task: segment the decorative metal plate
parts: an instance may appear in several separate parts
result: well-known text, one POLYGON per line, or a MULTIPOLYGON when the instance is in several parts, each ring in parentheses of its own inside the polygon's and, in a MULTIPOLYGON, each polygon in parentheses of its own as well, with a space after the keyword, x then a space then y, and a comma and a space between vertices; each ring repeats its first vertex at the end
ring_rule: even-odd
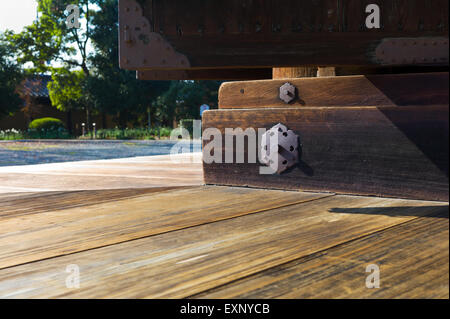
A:
POLYGON ((282 124, 277 124, 265 133, 263 134, 261 142, 261 157, 260 162, 265 165, 271 167, 274 173, 280 174, 284 172, 288 169, 298 164, 299 160, 299 137, 292 130, 288 130, 286 126, 282 124))
POLYGON ((151 31, 149 22, 143 15, 142 7, 134 0, 119 0, 119 44, 120 66, 122 69, 135 70, 144 68, 153 69, 163 68, 164 69, 178 68, 185 69, 190 67, 190 63, 186 56, 175 51, 173 47, 158 33, 151 31))
POLYGON ((437 37, 425 38, 394 38, 384 39, 376 49, 376 59, 383 65, 404 65, 408 64, 415 65, 434 65, 439 64, 446 65, 449 61, 449 45, 448 38, 442 37, 437 37))

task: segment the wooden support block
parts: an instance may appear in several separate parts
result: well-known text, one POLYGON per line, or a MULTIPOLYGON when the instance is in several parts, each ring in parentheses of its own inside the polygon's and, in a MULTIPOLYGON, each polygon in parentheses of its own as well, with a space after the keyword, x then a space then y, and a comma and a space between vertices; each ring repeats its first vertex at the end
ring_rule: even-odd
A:
POLYGON ((355 106, 400 105, 427 105, 448 104, 449 98, 449 73, 445 72, 433 73, 354 76, 348 76, 317 78, 290 79, 287 81, 297 87, 298 97, 288 105, 279 98, 279 88, 288 80, 270 80, 222 83, 219 93, 219 108, 225 109, 232 108, 262 108, 285 107, 322 106, 355 106))
MULTIPOLYGON (((203 164, 205 183, 212 184, 246 186, 254 187, 313 191, 327 191, 346 194, 355 194, 431 200, 448 200, 449 191, 448 176, 448 104, 439 106, 428 106, 344 107, 316 107, 246 110, 216 110, 203 113, 203 129, 216 128, 222 133, 222 161, 203 164), (262 164, 248 162, 248 144, 242 151, 225 144, 225 128, 253 128, 256 132, 258 128, 269 129, 278 123, 282 123, 299 136, 301 145, 301 157, 300 164, 288 172, 278 175, 261 175, 259 170, 262 164), (234 153, 234 159, 239 155, 244 155, 244 163, 225 163, 225 153, 229 150, 234 153)), ((204 147, 211 142, 208 136, 204 136, 204 147)), ((256 149, 250 149, 257 155, 259 142, 256 142, 256 149)), ((245 134, 241 131, 237 136, 245 134)))

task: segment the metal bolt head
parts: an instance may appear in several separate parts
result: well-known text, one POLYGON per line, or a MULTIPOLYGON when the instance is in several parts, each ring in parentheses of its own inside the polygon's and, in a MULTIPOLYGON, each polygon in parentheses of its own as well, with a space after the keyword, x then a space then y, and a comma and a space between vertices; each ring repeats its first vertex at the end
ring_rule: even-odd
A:
POLYGON ((279 94, 280 99, 286 103, 287 104, 291 103, 296 97, 296 87, 290 83, 286 83, 280 87, 279 94))

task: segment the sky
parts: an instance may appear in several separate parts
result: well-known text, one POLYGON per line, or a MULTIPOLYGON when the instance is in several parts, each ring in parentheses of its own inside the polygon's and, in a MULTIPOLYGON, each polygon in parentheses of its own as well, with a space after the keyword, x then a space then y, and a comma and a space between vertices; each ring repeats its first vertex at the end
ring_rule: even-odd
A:
POLYGON ((0 31, 4 31, 7 29, 13 30, 15 32, 20 32, 24 26, 29 25, 35 20, 36 16, 36 12, 37 4, 36 0, 0 0, 0 31))

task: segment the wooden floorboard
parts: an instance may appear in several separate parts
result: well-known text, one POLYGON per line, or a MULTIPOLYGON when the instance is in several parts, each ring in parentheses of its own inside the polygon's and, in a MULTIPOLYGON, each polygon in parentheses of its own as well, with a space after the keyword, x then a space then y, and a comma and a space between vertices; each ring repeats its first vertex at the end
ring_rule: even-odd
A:
POLYGON ((268 270, 195 296, 197 298, 353 298, 449 298, 449 232, 448 211, 414 220, 368 236, 268 270), (365 282, 368 275, 366 268, 370 263, 380 266, 380 289, 367 289, 365 282))
MULTIPOLYGON (((50 199, 42 199, 40 205, 35 198, 32 208, 28 201, 24 201, 22 209, 17 203, 13 210, 0 215, 0 268, 8 267, 38 260, 95 248, 211 222, 235 217, 324 197, 332 194, 305 193, 220 187, 196 187, 198 188, 179 189, 150 193, 136 197, 96 203, 94 198, 87 196, 86 205, 79 206, 80 199, 73 200, 75 207, 64 209, 57 203, 52 210, 49 204, 50 199), (33 209, 41 211, 37 213, 27 213, 33 209), (49 205, 43 212, 43 205, 49 205)), ((105 200, 108 194, 100 197, 100 201, 105 200)), ((71 206, 65 202, 63 205, 71 206)))
POLYGON ((0 221, 10 218, 15 218, 19 216, 38 214, 43 212, 61 210, 78 207, 95 205, 139 196, 143 196, 155 193, 179 189, 185 189, 190 187, 157 187, 145 189, 123 189, 101 190, 71 191, 73 192, 42 192, 26 194, 5 196, 0 196, 0 221))
MULTIPOLYGON (((307 202, 180 230, 100 248, 7 268, 0 270, 0 298, 28 298, 73 297, 94 298, 117 297, 137 298, 188 297, 261 272, 298 259, 427 215, 448 212, 448 203, 346 196, 334 196, 307 202), (70 263, 80 266, 80 289, 67 289, 65 283, 68 275, 65 270, 70 263)), ((198 194, 202 199, 201 203, 193 190, 176 191, 173 195, 166 193, 152 195, 153 200, 140 198, 127 200, 126 204, 134 201, 133 210, 102 204, 105 209, 103 215, 93 214, 88 210, 78 210, 64 216, 57 226, 59 212, 53 215, 37 214, 23 226, 27 216, 16 219, 16 224, 0 225, 1 229, 7 229, 11 232, 8 240, 2 235, 1 260, 3 266, 44 257, 53 249, 58 253, 86 249, 86 237, 106 243, 105 231, 117 238, 130 230, 137 237, 173 228, 174 221, 183 227, 220 219, 217 215, 224 217, 236 216, 236 210, 247 213, 273 203, 276 197, 269 191, 256 191, 255 196, 242 196, 242 189, 227 189, 228 195, 203 188, 198 194), (159 218, 146 216, 144 207, 151 207, 152 202, 155 207, 168 207, 159 218), (47 227, 52 230, 36 229, 35 225, 40 223, 39 218, 46 218, 47 227), (86 221, 99 226, 83 230, 82 225, 87 226, 86 221), (48 243, 58 236, 60 240, 53 247, 48 243), (31 247, 25 247, 34 238, 37 242, 31 247)), ((314 199, 315 194, 296 194, 314 199)), ((125 234, 123 239, 133 237, 125 234)))
POLYGON ((139 157, 108 160, 85 161, 30 165, 0 167, 0 194, 16 192, 23 193, 59 191, 71 191, 117 189, 186 186, 198 186, 203 184, 201 153, 193 153, 191 154, 183 154, 139 157))

